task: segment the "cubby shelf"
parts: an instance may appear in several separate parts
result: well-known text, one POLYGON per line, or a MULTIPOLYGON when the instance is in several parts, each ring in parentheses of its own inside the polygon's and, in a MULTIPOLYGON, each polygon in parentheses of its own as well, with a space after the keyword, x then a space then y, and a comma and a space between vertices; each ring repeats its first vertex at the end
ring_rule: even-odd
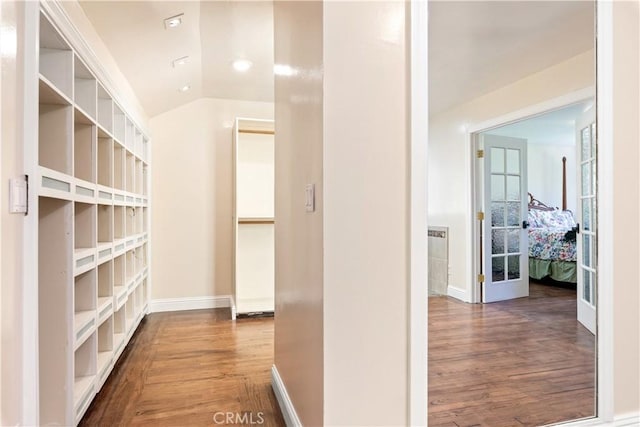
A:
POLYGON ((95 332, 74 352, 74 387, 73 398, 74 396, 73 406, 75 410, 75 423, 79 422, 82 416, 88 407, 94 394, 94 390, 96 374, 97 356, 96 334, 95 332))
POLYGON ((114 345, 113 316, 109 316, 98 328, 98 341, 97 364, 97 378, 98 382, 97 384, 98 392, 106 378, 108 372, 112 366, 114 345))
POLYGON ((148 218, 150 206, 147 193, 150 168, 148 160, 149 140, 142 129, 128 113, 107 80, 101 81, 102 72, 79 53, 58 28, 66 28, 69 22, 57 23, 43 9, 39 19, 37 62, 38 66, 38 155, 34 157, 35 187, 38 197, 38 300, 45 302, 39 306, 39 422, 44 425, 77 425, 107 378, 147 309, 150 290, 145 268, 148 264, 148 218))

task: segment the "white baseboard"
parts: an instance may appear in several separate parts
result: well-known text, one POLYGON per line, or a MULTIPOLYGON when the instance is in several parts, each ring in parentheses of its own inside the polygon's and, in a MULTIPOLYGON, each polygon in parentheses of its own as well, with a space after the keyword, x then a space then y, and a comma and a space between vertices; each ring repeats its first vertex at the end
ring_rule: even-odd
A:
POLYGON ((288 427, 301 427, 302 424, 289 397, 288 393, 275 365, 273 365, 271 370, 272 376, 272 386, 281 410, 285 422, 288 427))
POLYGON ((220 296, 192 297, 177 298, 157 299, 151 300, 149 307, 149 312, 151 313, 175 311, 192 310, 218 308, 231 308, 233 314, 235 311, 235 306, 233 303, 233 298, 229 295, 224 295, 220 296))
POLYGON ((621 416, 616 416, 614 422, 614 427, 635 427, 640 426, 640 412, 635 414, 625 414, 621 416))
POLYGON ((467 291, 461 289, 453 286, 448 286, 447 291, 448 296, 455 298, 464 302, 470 302, 467 291))

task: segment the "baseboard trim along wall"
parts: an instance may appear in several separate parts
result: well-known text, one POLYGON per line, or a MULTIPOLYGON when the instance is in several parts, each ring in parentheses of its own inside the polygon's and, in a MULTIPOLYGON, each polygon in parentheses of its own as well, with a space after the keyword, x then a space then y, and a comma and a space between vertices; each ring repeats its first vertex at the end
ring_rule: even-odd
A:
POLYGON ((220 296, 192 297, 159 299, 154 299, 150 302, 149 311, 151 313, 175 311, 192 310, 218 308, 231 308, 232 314, 235 314, 235 305, 232 296, 228 295, 224 295, 220 296))
POLYGON ((614 427, 625 427, 640 426, 640 412, 635 414, 625 414, 621 416, 615 416, 614 427))
POLYGON ((302 424, 296 412, 292 402, 290 399, 285 386, 281 378, 275 365, 273 365, 271 370, 272 376, 272 386, 281 410, 285 422, 288 427, 301 427, 302 424))
POLYGON ((447 291, 448 296, 455 298, 464 302, 470 302, 470 300, 468 297, 467 292, 461 289, 452 286, 448 286, 447 291))

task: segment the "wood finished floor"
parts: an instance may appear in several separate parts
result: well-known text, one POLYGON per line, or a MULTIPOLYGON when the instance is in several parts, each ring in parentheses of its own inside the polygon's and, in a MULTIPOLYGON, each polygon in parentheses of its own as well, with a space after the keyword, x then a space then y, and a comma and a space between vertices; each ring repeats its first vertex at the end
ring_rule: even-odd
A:
POLYGON ((147 316, 132 339, 113 372, 81 421, 80 426, 121 426, 136 425, 159 426, 213 426, 216 412, 253 413, 253 421, 264 419, 263 426, 283 426, 284 422, 270 384, 270 369, 273 363, 273 318, 242 319, 232 323, 228 309, 151 314, 147 316))
POLYGON ((429 297, 429 409, 428 421, 430 427, 469 427, 473 426, 502 427, 538 426, 568 420, 594 416, 595 394, 594 382, 595 364, 595 337, 576 321, 576 300, 575 290, 532 283, 530 287, 530 297, 484 305, 471 305, 446 297, 429 297))
MULTIPOLYGON (((429 303, 429 427, 510 427, 535 426, 594 415, 594 337, 575 320, 575 291, 541 285, 532 284, 529 298, 485 305, 470 305, 445 297, 431 297, 429 303)), ((265 426, 284 426, 270 383, 270 368, 273 362, 273 318, 230 321, 228 309, 198 311, 154 314, 147 316, 102 390, 92 404, 80 425, 85 426, 114 426, 137 425, 160 426, 212 426, 216 411, 264 413, 265 426)))

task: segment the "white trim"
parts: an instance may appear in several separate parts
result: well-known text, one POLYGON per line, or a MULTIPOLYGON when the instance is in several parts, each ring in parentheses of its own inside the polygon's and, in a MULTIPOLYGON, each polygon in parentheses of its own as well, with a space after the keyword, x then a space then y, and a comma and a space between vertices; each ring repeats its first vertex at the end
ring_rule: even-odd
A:
POLYGON ((468 291, 467 290, 456 287, 450 285, 447 289, 447 295, 450 297, 455 298, 461 301, 469 303, 471 302, 468 291))
POLYGON ((554 110, 573 104, 593 98, 595 94, 595 87, 590 86, 585 88, 575 91, 535 104, 526 107, 482 122, 470 125, 468 129, 468 134, 475 133, 489 130, 493 128, 499 127, 528 118, 547 113, 554 110))
POLYGON ((286 425, 288 427, 301 427, 302 424, 297 414, 283 382, 275 365, 273 365, 271 369, 272 379, 272 387, 275 394, 281 411, 286 425))
POLYGON ((469 157, 467 164, 469 164, 467 196, 471 206, 467 214, 467 221, 470 227, 471 237, 468 242, 467 262, 469 274, 468 279, 471 298, 467 301, 475 303, 481 302, 481 295, 476 279, 480 266, 477 243, 480 239, 480 229, 475 218, 475 213, 480 210, 477 198, 474 196, 478 178, 477 173, 478 169, 475 152, 479 146, 479 134, 486 131, 515 122, 524 120, 562 108, 575 103, 591 99, 595 96, 595 88, 592 86, 525 107, 519 110, 478 123, 470 125, 467 130, 468 148, 466 152, 469 157))
POLYGON ((640 413, 633 414, 625 414, 620 416, 616 416, 613 425, 616 427, 629 427, 636 426, 640 425, 640 413))
POLYGON ((571 427, 637 427, 640 423, 640 413, 635 413, 631 414, 625 414, 615 417, 613 421, 606 421, 602 419, 602 417, 587 419, 564 423, 558 424, 553 424, 554 426, 571 427))
POLYGON ((229 295, 230 306, 231 310, 231 318, 232 320, 236 320, 237 316, 237 309, 234 297, 232 296, 234 295, 229 295))
MULTIPOLYGON (((624 426, 639 425, 640 415, 624 415, 615 419, 615 424, 612 424, 614 395, 613 378, 613 293, 612 250, 604 251, 613 247, 612 232, 613 217, 611 196, 613 192, 613 152, 612 143, 613 127, 612 112, 613 102, 612 98, 613 78, 613 3, 605 0, 597 0, 597 37, 596 41, 597 63, 597 111, 599 147, 599 196, 610 203, 600 203, 599 220, 598 226, 601 232, 599 243, 599 269, 600 291, 598 295, 598 379, 597 384, 598 406, 598 416, 591 419, 560 424, 564 426, 586 426, 605 425, 624 426)), ((496 125, 489 122, 484 122, 468 130, 470 142, 470 135, 484 128, 496 125)), ((593 96, 593 88, 588 88, 583 91, 573 92, 574 96, 584 97, 588 90, 593 96)), ((418 409, 427 412, 428 403, 426 399, 418 409)), ((413 56, 421 54, 412 50, 412 61, 419 60, 413 56)), ((415 391, 412 387, 410 399, 413 403, 415 391)), ((564 105, 572 102, 570 98, 563 98, 564 105)), ((470 145, 467 156, 472 154, 473 143, 470 145)), ((416 177, 412 176, 412 186, 416 177)), ((545 105, 547 110, 553 106, 545 105)), ((522 114, 521 111, 512 114, 522 114)))
POLYGON ((471 145, 470 149, 465 150, 465 162, 468 166, 464 171, 466 181, 468 185, 467 192, 467 200, 470 210, 467 216, 468 231, 465 235, 467 253, 465 262, 467 270, 471 275, 468 280, 468 286, 463 287, 468 295, 463 301, 473 303, 477 303, 481 302, 481 290, 480 285, 477 280, 477 275, 481 270, 482 261, 476 256, 476 250, 482 242, 480 240, 480 234, 481 224, 477 221, 475 213, 480 210, 478 204, 478 197, 475 193, 475 184, 478 177, 478 173, 483 171, 477 165, 475 134, 469 132, 466 138, 471 141, 471 145))
POLYGON ((614 253, 613 231, 614 217, 613 213, 614 173, 613 148, 613 2, 597 0, 597 36, 596 47, 597 81, 596 108, 598 143, 597 177, 598 183, 598 209, 597 216, 598 242, 598 256, 597 329, 597 374, 598 418, 604 421, 612 421, 614 414, 614 367, 613 340, 614 334, 613 321, 614 317, 613 300, 614 283, 613 278, 614 253))
POLYGON ((152 313, 176 311, 207 309, 218 308, 231 308, 233 313, 235 309, 231 295, 224 295, 222 296, 185 297, 180 298, 152 299, 149 305, 149 312, 152 313))
POLYGON ((28 199, 29 211, 23 223, 22 278, 23 282, 22 311, 22 416, 21 425, 39 425, 40 404, 39 387, 39 355, 38 268, 38 201, 37 186, 35 180, 39 178, 38 163, 38 139, 37 126, 33 125, 38 122, 38 104, 32 101, 38 99, 39 58, 37 54, 39 46, 38 32, 33 30, 39 21, 39 2, 24 2, 24 9, 22 33, 22 54, 19 60, 22 64, 22 84, 18 89, 18 105, 22 105, 22 119, 18 136, 22 141, 23 158, 22 162, 24 173, 30 177, 28 199))
POLYGON ((427 412, 424 404, 428 401, 427 369, 428 327, 428 309, 427 216, 428 120, 428 7, 427 2, 410 2, 411 51, 410 114, 411 119, 409 160, 411 165, 410 180, 410 227, 409 231, 410 247, 410 279, 408 299, 409 308, 408 327, 408 368, 408 424, 414 426, 427 426, 427 412))

